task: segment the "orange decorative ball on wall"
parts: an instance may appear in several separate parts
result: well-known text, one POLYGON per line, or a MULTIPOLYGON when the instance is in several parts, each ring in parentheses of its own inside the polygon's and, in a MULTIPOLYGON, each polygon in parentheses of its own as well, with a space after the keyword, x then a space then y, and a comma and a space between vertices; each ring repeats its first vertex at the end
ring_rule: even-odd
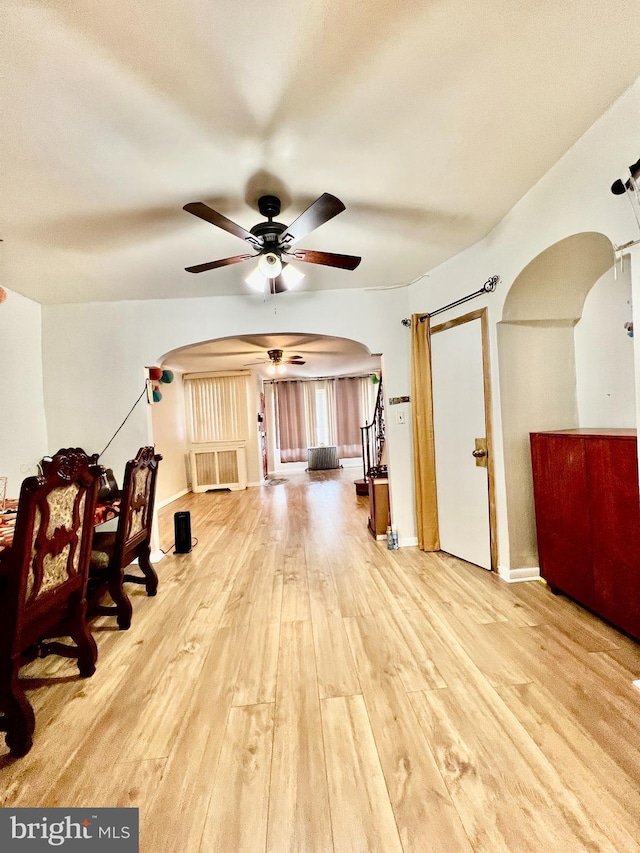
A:
POLYGON ((0 304, 4 302, 7 298, 7 294, 5 290, 1 287, 0 288, 0 304))

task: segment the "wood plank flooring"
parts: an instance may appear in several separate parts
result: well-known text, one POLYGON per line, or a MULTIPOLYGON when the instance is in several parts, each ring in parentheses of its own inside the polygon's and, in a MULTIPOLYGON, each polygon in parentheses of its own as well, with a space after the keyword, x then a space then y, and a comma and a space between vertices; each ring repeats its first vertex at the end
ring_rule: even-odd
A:
POLYGON ((390 552, 367 533, 367 499, 356 497, 352 473, 341 471, 295 475, 283 484, 233 492, 188 495, 159 512, 162 548, 172 546, 174 511, 190 510, 197 547, 188 555, 169 555, 157 565, 161 585, 156 598, 148 599, 141 588, 131 588, 135 616, 130 631, 118 632, 106 617, 92 623, 99 649, 98 671, 90 680, 80 680, 72 662, 53 658, 33 662, 23 672, 36 714, 34 748, 18 762, 0 755, 1 806, 135 806, 140 809, 141 853, 347 853, 416 853, 582 851, 640 852, 640 692, 630 682, 640 677, 640 646, 538 582, 507 585, 495 576, 445 554, 425 554, 412 547, 390 552))

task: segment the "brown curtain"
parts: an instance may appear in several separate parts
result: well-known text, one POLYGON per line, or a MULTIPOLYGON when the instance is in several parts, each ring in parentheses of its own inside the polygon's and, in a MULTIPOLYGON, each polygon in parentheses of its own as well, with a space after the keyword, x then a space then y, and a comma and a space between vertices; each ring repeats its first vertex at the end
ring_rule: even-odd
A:
POLYGON ((429 319, 421 323, 418 314, 413 314, 411 320, 412 341, 411 352, 411 391, 413 428, 416 513, 419 549, 426 551, 439 551, 439 540, 436 485, 431 368, 431 348, 429 319))
POLYGON ((302 382, 296 381, 280 382, 276 384, 280 449, 280 458, 282 463, 291 462, 307 461, 308 457, 305 423, 305 413, 303 387, 302 382))
POLYGON ((344 378, 335 380, 336 443, 339 458, 353 458, 362 456, 362 448, 360 428, 365 425, 364 415, 362 411, 362 395, 361 391, 362 379, 358 378, 344 378))

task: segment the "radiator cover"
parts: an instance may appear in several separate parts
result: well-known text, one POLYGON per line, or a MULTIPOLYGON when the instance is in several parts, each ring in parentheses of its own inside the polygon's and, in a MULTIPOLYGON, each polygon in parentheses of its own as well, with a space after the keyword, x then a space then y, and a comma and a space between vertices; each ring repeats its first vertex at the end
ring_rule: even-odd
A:
POLYGON ((247 484, 246 461, 246 451, 243 443, 221 442, 193 446, 190 451, 192 491, 197 493, 217 489, 241 490, 246 488, 247 484))
POLYGON ((308 465, 307 470, 322 470, 335 469, 340 467, 336 446, 318 446, 308 448, 308 465))

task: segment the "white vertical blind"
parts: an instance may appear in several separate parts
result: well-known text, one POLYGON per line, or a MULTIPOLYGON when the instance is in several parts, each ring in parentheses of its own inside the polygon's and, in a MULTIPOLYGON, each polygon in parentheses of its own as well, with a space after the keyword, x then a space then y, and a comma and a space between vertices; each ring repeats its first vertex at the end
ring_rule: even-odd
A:
POLYGON ((193 444, 225 441, 248 441, 247 383, 248 377, 244 375, 231 375, 227 376, 186 377, 185 384, 190 440, 193 444))

